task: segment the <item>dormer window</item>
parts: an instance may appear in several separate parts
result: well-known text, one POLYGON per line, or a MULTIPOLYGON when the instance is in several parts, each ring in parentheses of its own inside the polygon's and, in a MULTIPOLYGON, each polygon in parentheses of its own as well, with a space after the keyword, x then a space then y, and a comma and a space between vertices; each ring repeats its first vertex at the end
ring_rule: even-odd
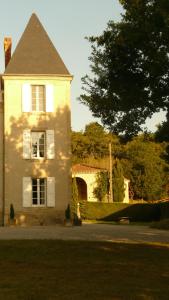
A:
POLYGON ((46 110, 46 106, 45 91, 45 86, 41 85, 33 85, 31 86, 32 98, 32 111, 40 112, 44 112, 46 110))

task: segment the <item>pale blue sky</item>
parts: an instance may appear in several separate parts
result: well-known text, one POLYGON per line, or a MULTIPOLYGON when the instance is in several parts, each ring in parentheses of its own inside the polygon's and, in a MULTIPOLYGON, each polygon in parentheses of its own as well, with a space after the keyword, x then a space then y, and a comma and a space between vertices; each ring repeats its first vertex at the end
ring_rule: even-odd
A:
MULTIPOLYGON (((82 130, 86 124, 95 120, 92 116, 87 107, 79 103, 77 99, 81 93, 81 77, 88 73, 89 73, 89 63, 88 59, 91 50, 88 42, 84 36, 99 35, 106 28, 107 22, 111 19, 116 21, 119 20, 122 10, 118 0, 35 0, 0 0, 0 73, 3 73, 4 67, 3 40, 5 36, 11 36, 13 41, 12 51, 14 50, 27 24, 32 13, 35 12, 48 33, 48 34, 56 48, 60 54, 70 72, 74 77, 72 84, 71 100, 72 112, 72 129, 77 131, 82 130)), ((159 122, 159 116, 154 121, 149 123, 149 129, 154 129, 154 124, 159 122)))

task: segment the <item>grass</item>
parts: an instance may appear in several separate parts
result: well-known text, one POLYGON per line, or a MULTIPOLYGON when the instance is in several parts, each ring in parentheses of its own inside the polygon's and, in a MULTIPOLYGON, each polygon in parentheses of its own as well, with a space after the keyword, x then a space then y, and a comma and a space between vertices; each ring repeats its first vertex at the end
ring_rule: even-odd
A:
POLYGON ((137 244, 123 244, 103 242, 68 241, 46 240, 36 240, 14 241, 0 241, 0 299, 7 300, 35 300, 52 300, 56 299, 63 300, 79 300, 87 299, 91 300, 134 299, 168 299, 169 291, 169 270, 168 266, 169 252, 168 246, 137 244))

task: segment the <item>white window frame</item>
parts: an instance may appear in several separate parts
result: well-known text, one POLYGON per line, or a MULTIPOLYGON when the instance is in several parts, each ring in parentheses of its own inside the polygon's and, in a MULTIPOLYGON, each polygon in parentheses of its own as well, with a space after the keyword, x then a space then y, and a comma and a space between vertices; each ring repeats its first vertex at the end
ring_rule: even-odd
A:
POLYGON ((45 85, 35 84, 37 85, 31 85, 31 96, 32 108, 32 112, 45 112, 46 110, 46 89, 45 85), (41 87, 43 89, 43 93, 41 97, 40 92, 41 87), (35 89, 35 98, 33 96, 33 89, 35 89), (34 104, 33 101, 35 100, 35 109, 33 108, 34 104), (41 109, 41 104, 43 107, 43 109, 41 109), (42 100, 42 104, 41 102, 42 100))
POLYGON ((31 146, 30 144, 31 150, 31 158, 34 159, 42 159, 46 158, 46 131, 31 131, 31 146), (37 140, 37 153, 36 151, 37 156, 34 156, 33 151, 33 138, 34 134, 36 136, 37 134, 37 138, 39 135, 39 140, 37 140), (41 145, 39 141, 40 141, 40 135, 43 134, 44 134, 44 144, 43 148, 44 156, 41 156, 40 153, 40 147, 41 145))
POLYGON ((46 178, 33 178, 31 179, 32 185, 32 207, 45 207, 47 204, 47 182, 46 178), (40 203, 42 199, 40 195, 41 190, 40 189, 40 180, 44 179, 42 180, 44 180, 44 203, 42 204, 40 203), (36 180, 37 184, 37 198, 33 198, 33 194, 35 191, 33 189, 33 180, 36 180), (34 204, 33 201, 35 199, 37 199, 37 204, 34 204))
POLYGON ((25 129, 23 132, 23 158, 26 159, 54 159, 55 157, 55 131, 53 130, 35 130, 25 129), (38 132, 42 133, 43 132, 45 136, 44 149, 44 157, 39 156, 37 157, 33 156, 32 153, 32 133, 34 132, 38 132))
POLYGON ((22 86, 22 112, 44 113, 44 112, 48 113, 50 112, 54 112, 54 86, 51 84, 42 84, 38 83, 32 84, 28 83, 24 83, 22 86), (32 86, 37 87, 37 96, 38 94, 38 88, 39 86, 43 86, 44 91, 43 95, 44 99, 43 97, 44 104, 43 102, 43 110, 40 110, 39 107, 40 105, 39 100, 39 96, 37 97, 37 101, 35 109, 34 110, 32 106, 33 102, 33 97, 32 86))
MULTIPOLYGON (((23 207, 29 208, 34 207, 54 207, 56 206, 55 199, 55 177, 38 178, 32 177, 23 177, 23 207), (44 179, 45 181, 45 202, 44 204, 40 204, 40 196, 38 196, 38 199, 37 204, 33 204, 33 189, 32 180, 35 179, 44 179)), ((35 189, 34 192, 36 192, 35 189)), ((40 193, 40 192, 41 191, 37 192, 40 193)))

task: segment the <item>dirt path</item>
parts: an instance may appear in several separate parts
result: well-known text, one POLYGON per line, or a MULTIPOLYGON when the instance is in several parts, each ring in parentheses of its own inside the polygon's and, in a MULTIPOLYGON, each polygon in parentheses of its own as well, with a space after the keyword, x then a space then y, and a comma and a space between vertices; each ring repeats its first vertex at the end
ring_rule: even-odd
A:
POLYGON ((160 230, 152 229, 147 226, 121 225, 90 224, 84 224, 80 227, 77 226, 73 227, 65 227, 60 225, 52 226, 21 227, 0 227, 0 240, 21 239, 50 239, 73 240, 80 240, 101 241, 124 242, 140 242, 161 243, 165 243, 169 245, 169 231, 160 230))

